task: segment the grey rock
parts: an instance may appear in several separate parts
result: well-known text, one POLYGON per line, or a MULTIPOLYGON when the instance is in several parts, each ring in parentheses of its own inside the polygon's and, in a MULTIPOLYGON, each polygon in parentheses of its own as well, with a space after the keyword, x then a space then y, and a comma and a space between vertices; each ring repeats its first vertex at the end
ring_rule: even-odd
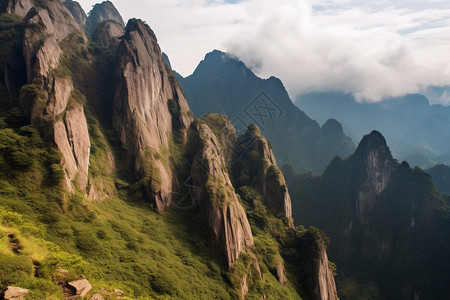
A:
POLYGON ((114 21, 104 21, 98 25, 93 35, 92 39, 100 45, 109 48, 113 51, 117 49, 120 43, 119 37, 121 37, 124 33, 124 28, 118 23, 114 21))
POLYGON ((253 238, 250 226, 246 215, 236 195, 227 171, 220 144, 216 137, 207 125, 201 123, 196 125, 196 135, 193 149, 198 149, 191 168, 191 172, 194 186, 201 187, 199 206, 200 210, 208 225, 212 236, 214 245, 224 256, 229 268, 233 266, 241 252, 245 251, 247 247, 253 245, 253 238))
POLYGON ((28 289, 24 289, 19 287, 10 286, 9 285, 4 293, 4 299, 7 300, 14 300, 25 299, 25 295, 28 293, 28 289))
POLYGON ((76 290, 76 295, 82 297, 86 296, 87 294, 92 288, 91 284, 89 283, 87 279, 82 279, 78 280, 69 282, 67 283, 76 290))
POLYGON ((123 144, 129 146, 135 158, 134 166, 137 178, 151 177, 148 170, 145 166, 150 161, 155 173, 159 173, 158 185, 147 184, 146 189, 148 198, 153 199, 159 209, 164 209, 171 205, 174 177, 172 167, 166 168, 154 153, 164 148, 168 148, 174 129, 180 131, 183 138, 187 139, 187 130, 193 119, 189 112, 189 108, 172 71, 166 68, 156 37, 151 29, 140 20, 133 19, 128 22, 125 34, 117 51, 119 60, 116 69, 117 86, 113 106, 113 126, 123 144), (178 113, 169 110, 169 99, 177 107, 178 113))
POLYGON ((98 294, 94 294, 92 297, 91 296, 89 300, 104 300, 104 299, 101 295, 97 293, 98 294))
POLYGON ((84 27, 86 23, 87 19, 87 16, 85 12, 79 3, 75 1, 71 0, 64 0, 63 2, 64 4, 71 13, 73 17, 77 22, 80 26, 84 27))

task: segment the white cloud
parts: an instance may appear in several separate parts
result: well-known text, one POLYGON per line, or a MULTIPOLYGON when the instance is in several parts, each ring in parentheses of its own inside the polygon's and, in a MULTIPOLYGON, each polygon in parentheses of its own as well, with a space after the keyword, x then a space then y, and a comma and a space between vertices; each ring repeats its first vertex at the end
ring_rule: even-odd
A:
MULTIPOLYGON (((161 47, 169 56, 175 69, 184 75, 189 75, 206 53, 216 48, 232 52, 263 76, 275 75, 284 82, 291 96, 314 90, 338 90, 354 93, 358 98, 376 102, 384 97, 418 92, 431 85, 437 86, 450 85, 450 3, 446 1, 387 0, 381 1, 341 0, 246 0, 242 1, 196 0, 136 1, 115 0, 114 3, 125 19, 137 17, 147 21, 157 34, 161 47)), ((88 10, 95 1, 79 1, 88 10)))

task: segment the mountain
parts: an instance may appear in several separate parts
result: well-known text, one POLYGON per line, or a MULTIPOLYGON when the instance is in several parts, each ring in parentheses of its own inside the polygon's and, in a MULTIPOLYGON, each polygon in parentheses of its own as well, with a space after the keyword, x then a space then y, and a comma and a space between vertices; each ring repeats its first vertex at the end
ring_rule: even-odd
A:
POLYGON ((86 25, 87 20, 87 16, 85 12, 79 3, 75 1, 71 0, 64 0, 63 3, 70 12, 75 20, 76 20, 81 27, 85 27, 86 25))
POLYGON ((337 264, 339 273, 337 283, 340 293, 340 299, 447 299, 450 295, 445 283, 450 277, 447 261, 449 257, 450 244, 447 238, 450 227, 450 208, 448 200, 442 198, 436 190, 430 176, 418 168, 411 169, 407 162, 399 163, 394 160, 383 136, 376 130, 362 138, 354 154, 345 160, 335 158, 320 177, 309 174, 297 174, 287 166, 284 173, 291 192, 294 220, 301 220, 304 225, 321 227, 331 240, 329 248, 330 259, 337 264))
POLYGON ((177 78, 182 86, 191 108, 197 117, 210 112, 227 114, 239 133, 251 123, 256 124, 270 141, 276 156, 281 164, 288 163, 292 165, 299 171, 311 171, 320 173, 336 154, 346 158, 354 149, 353 142, 344 135, 339 124, 334 121, 323 128, 293 104, 280 80, 274 77, 263 79, 258 77, 240 61, 235 57, 217 50, 214 50, 206 55, 204 60, 200 62, 193 74, 185 78, 178 76, 177 78))
POLYGON ((354 140, 373 130, 377 130, 383 133, 391 146, 394 156, 409 162, 414 166, 428 168, 438 163, 449 164, 450 142, 450 134, 448 130, 450 126, 450 107, 439 105, 430 105, 427 98, 417 94, 409 95, 399 98, 387 99, 377 103, 358 103, 353 96, 339 93, 310 93, 296 98, 296 104, 308 114, 320 122, 324 122, 330 118, 335 118, 341 121, 345 132, 354 140))
POLYGON ((125 24, 119 12, 115 7, 111 1, 105 1, 99 4, 95 4, 90 12, 86 21, 86 29, 88 34, 93 34, 98 24, 102 23, 104 21, 112 21, 117 24, 124 28, 125 24))
POLYGON ((0 288, 5 299, 25 297, 33 299, 95 299, 138 298, 211 299, 338 299, 332 267, 326 252, 327 238, 319 229, 294 228, 289 191, 269 144, 255 124, 250 126, 239 137, 229 118, 218 113, 194 118, 174 74, 166 64, 154 32, 142 20, 130 19, 121 35, 109 25, 120 16, 110 1, 97 5, 89 15, 86 29, 79 22, 76 2, 64 3, 57 0, 1 0, 0 5, 0 71, 0 288), (84 33, 95 23, 95 35, 84 33))
POLYGON ((433 180, 435 183, 438 190, 442 193, 446 194, 450 194, 450 167, 445 165, 439 164, 425 171, 431 175, 433 180))

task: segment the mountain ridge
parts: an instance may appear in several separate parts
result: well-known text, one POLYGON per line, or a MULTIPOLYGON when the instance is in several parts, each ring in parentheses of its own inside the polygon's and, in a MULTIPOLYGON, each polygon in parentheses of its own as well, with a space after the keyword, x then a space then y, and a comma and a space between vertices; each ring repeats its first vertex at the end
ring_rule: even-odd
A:
POLYGON ((342 133, 335 137, 339 140, 337 144, 329 142, 319 124, 311 119, 302 111, 293 105, 281 81, 274 77, 263 79, 256 76, 243 62, 232 56, 215 49, 206 55, 204 60, 200 62, 193 74, 185 78, 177 75, 179 81, 194 113, 199 116, 209 112, 226 114, 230 116, 235 127, 243 129, 251 123, 255 123, 270 141, 274 152, 281 164, 290 163, 298 170, 320 173, 335 155, 347 156, 354 148, 353 142, 342 133), (289 144, 289 150, 285 148, 289 144))
MULTIPOLYGON (((327 259, 325 238, 321 233, 292 226, 289 192, 267 142, 255 125, 247 127, 248 135, 259 147, 249 148, 239 139, 229 119, 222 115, 212 115, 199 119, 194 119, 173 72, 167 67, 153 31, 142 20, 130 19, 119 42, 117 34, 101 33, 107 48, 90 41, 88 29, 81 26, 62 2, 47 0, 1 0, 9 12, 18 12, 17 18, 7 13, 0 15, 0 39, 5 40, 23 26, 23 33, 12 36, 20 42, 19 57, 23 55, 24 63, 14 64, 1 60, 2 64, 16 68, 23 77, 23 84, 6 73, 0 79, 0 182, 0 266, 0 288, 5 290, 10 286, 25 288, 29 297, 39 299, 70 299, 78 296, 147 298, 170 297, 188 300, 200 296, 233 299, 270 297, 297 299, 309 294, 314 299, 338 299, 331 265, 327 259), (252 173, 267 175, 263 178, 239 177, 239 186, 234 176, 251 157, 252 173), (62 288, 72 284, 74 280, 84 281, 84 291, 62 288)), ((11 58, 19 43, 11 43, 5 51, 11 58)), ((110 20, 94 21, 97 29, 110 20)))
POLYGON ((449 137, 446 130, 450 125, 450 108, 440 105, 430 105, 428 100, 424 95, 415 94, 397 98, 387 99, 377 103, 358 103, 353 96, 340 93, 311 93, 300 96, 296 99, 296 105, 301 108, 321 122, 325 122, 328 118, 336 118, 342 121, 344 129, 353 139, 357 139, 365 133, 375 129, 383 133, 391 146, 394 156, 402 160, 406 160, 412 164, 426 169, 437 163, 448 164, 449 141, 449 137))

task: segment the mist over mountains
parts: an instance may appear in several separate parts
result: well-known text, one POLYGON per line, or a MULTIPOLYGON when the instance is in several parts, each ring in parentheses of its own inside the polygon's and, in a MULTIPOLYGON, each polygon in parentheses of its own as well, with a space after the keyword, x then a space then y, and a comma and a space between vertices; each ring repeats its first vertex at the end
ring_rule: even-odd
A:
POLYGON ((384 134, 396 159, 408 161, 411 165, 426 168, 430 167, 437 163, 450 164, 450 111, 450 107, 437 104, 431 105, 425 96, 417 94, 396 98, 389 99, 376 103, 357 102, 353 96, 340 93, 322 93, 318 92, 303 95, 298 97, 295 103, 309 115, 320 123, 324 122, 329 118, 335 118, 341 122, 345 131, 353 140, 357 140, 368 131, 377 130, 384 134))

